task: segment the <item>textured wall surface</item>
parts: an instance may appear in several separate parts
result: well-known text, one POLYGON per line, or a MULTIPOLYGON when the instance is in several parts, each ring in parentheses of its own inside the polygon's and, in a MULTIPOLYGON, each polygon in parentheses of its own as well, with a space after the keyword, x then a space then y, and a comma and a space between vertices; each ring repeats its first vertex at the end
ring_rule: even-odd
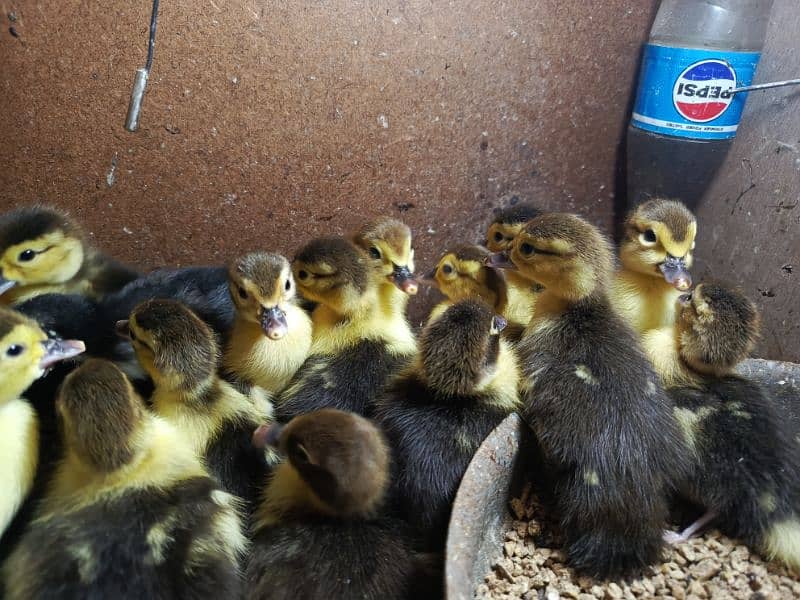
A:
MULTIPOLYGON (((113 9, 77 0, 0 0, 4 28, 0 28, 0 209, 39 199, 68 208, 86 224, 97 245, 142 268, 223 261, 254 248, 275 249, 290 254, 312 234, 349 232, 365 217, 386 213, 405 219, 416 232, 418 268, 428 267, 449 243, 478 240, 492 210, 512 193, 537 199, 546 208, 578 211, 608 230, 612 227, 618 150, 623 133, 641 45, 654 14, 655 0, 609 0, 602 3, 550 0, 447 2, 304 1, 285 3, 263 0, 170 0, 162 3, 155 60, 137 134, 125 132, 123 125, 134 70, 144 63, 150 0, 113 3, 113 9)), ((787 126, 767 133, 761 129, 775 126, 752 102, 748 109, 749 125, 736 147, 739 162, 764 140, 763 169, 752 167, 763 180, 738 206, 775 204, 758 198, 769 189, 774 170, 800 156, 791 149, 769 156, 787 126)), ((733 239, 760 278, 767 271, 751 254, 755 221, 733 239)), ((797 97, 784 103, 766 100, 767 112, 795 118, 794 136, 785 143, 797 146, 797 97)), ((765 344, 762 355, 798 359, 796 328, 792 340, 765 344)), ((796 16, 793 29, 777 20, 778 41, 797 65, 796 16)), ((721 258, 711 241, 724 245, 730 223, 700 244, 707 257, 721 258)), ((783 187, 784 200, 797 202, 796 169, 783 187)), ((778 320, 791 317, 778 297, 765 299, 763 309, 781 311, 778 320)), ((411 303, 417 319, 435 294, 427 291, 411 303)), ((788 54, 784 64, 760 70, 759 77, 792 71, 788 54)), ((748 185, 735 156, 730 159, 731 180, 748 185)), ((788 222, 800 209, 784 209, 769 223, 788 222)), ((800 271, 785 276, 795 292, 800 271)), ((793 0, 775 0, 786 14, 793 0)), ((731 269, 728 263, 705 262, 712 268, 731 269)), ((707 222, 716 210, 700 216, 707 222)))

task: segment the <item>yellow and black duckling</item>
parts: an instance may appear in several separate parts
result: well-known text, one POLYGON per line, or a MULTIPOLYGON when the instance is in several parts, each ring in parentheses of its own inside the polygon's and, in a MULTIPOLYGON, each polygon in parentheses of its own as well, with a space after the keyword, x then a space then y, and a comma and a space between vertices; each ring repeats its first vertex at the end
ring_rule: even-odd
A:
POLYGON ((137 307, 127 320, 119 323, 120 334, 129 336, 142 367, 156 384, 151 400, 154 411, 180 430, 200 457, 204 458, 211 474, 219 480, 224 489, 251 501, 268 468, 262 453, 252 448, 251 435, 258 426, 271 418, 271 407, 267 401, 260 405, 242 394, 217 375, 217 345, 211 328, 183 304, 171 300, 151 300, 137 307))
POLYGON ((498 253, 489 258, 495 266, 516 268, 521 276, 544 285, 535 314, 517 348, 523 370, 523 415, 536 434, 544 460, 544 472, 552 481, 553 500, 562 526, 568 560, 577 570, 601 577, 628 573, 659 561, 663 547, 662 533, 668 513, 667 497, 688 468, 682 436, 669 401, 632 330, 611 308, 605 285, 611 280, 613 260, 610 243, 597 229, 576 215, 551 213, 536 217, 516 236, 510 257, 498 253))
POLYGON ((281 255, 262 252, 247 254, 235 262, 229 269, 230 292, 237 314, 223 358, 223 370, 238 382, 257 386, 274 395, 283 390, 308 356, 312 337, 312 328, 310 316, 296 303, 296 286, 288 260, 281 255))
POLYGON ((223 267, 189 267, 180 269, 159 269, 137 279, 123 288, 100 299, 94 299, 75 294, 43 294, 20 303, 14 308, 34 319, 45 329, 63 338, 77 338, 85 341, 87 355, 113 361, 127 374, 141 394, 148 397, 152 391, 152 382, 139 365, 129 339, 116 336, 116 325, 118 321, 126 319, 139 304, 152 299, 173 299, 181 302, 190 308, 213 329, 221 344, 225 344, 233 327, 235 311, 228 289, 227 269, 223 267))
POLYGON ((287 421, 294 416, 323 408, 334 408, 369 415, 374 398, 379 395, 389 378, 406 364, 416 352, 416 341, 401 310, 385 310, 379 300, 380 286, 386 279, 381 268, 362 250, 343 238, 321 238, 311 242, 299 251, 292 264, 293 272, 302 295, 318 304, 312 313, 313 339, 309 357, 290 383, 276 400, 276 416, 281 421, 287 421))
POLYGON ((389 451, 383 436, 371 422, 352 413, 326 409, 296 417, 283 427, 276 424, 256 431, 254 442, 259 445, 269 444, 279 449, 286 459, 276 468, 264 491, 262 504, 256 513, 252 548, 246 574, 246 597, 250 600, 289 600, 293 599, 324 600, 339 598, 399 599, 417 597, 412 595, 417 560, 403 522, 383 515, 381 510, 389 483, 389 451))
POLYGON ((36 517, 2 570, 7 600, 109 598, 237 598, 241 590, 239 563, 247 545, 234 497, 219 489, 182 435, 164 420, 148 412, 122 372, 110 362, 92 358, 66 378, 56 404, 62 421, 65 452, 36 517))
POLYGON ((680 534, 673 534, 668 538, 676 542, 684 541, 709 521, 727 536, 741 539, 770 559, 777 559, 800 571, 800 457, 791 424, 765 388, 756 382, 737 376, 734 371, 737 364, 748 356, 758 336, 759 318, 754 304, 735 289, 716 283, 702 283, 691 293, 681 297, 682 306, 675 326, 683 367, 694 371, 696 378, 692 384, 673 387, 668 390, 692 454, 692 470, 681 491, 691 501, 708 512, 680 534))
POLYGON ((0 478, 3 482, 3 492, 0 496, 0 537, 4 533, 31 490, 36 476, 39 456, 39 430, 37 412, 23 396, 29 387, 57 362, 80 354, 85 349, 81 341, 52 339, 33 321, 15 311, 0 307, 0 457, 0 478))
POLYGON ((392 311, 404 311, 409 295, 415 295, 418 291, 418 283, 414 275, 414 255, 411 230, 404 222, 388 217, 382 217, 372 221, 365 223, 353 237, 353 242, 369 255, 370 260, 386 279, 381 281, 380 294, 380 303, 382 308, 392 311))
POLYGON ((101 297, 120 288, 137 277, 135 272, 89 246, 80 227, 64 214, 53 208, 42 206, 32 206, 14 210, 0 216, 0 302, 11 304, 48 292, 77 293, 94 297, 101 297))
POLYGON ((425 276, 424 281, 433 285, 448 298, 433 308, 429 318, 435 319, 455 303, 465 299, 474 298, 482 300, 497 313, 504 316, 508 302, 508 292, 506 283, 501 271, 488 267, 484 263, 490 253, 486 248, 476 245, 465 245, 445 252, 431 272, 425 276))
MULTIPOLYGON (((528 221, 542 214, 541 210, 529 204, 521 203, 507 208, 501 211, 496 215, 487 232, 486 246, 491 253, 510 252, 515 238, 528 221)), ((507 271, 505 275, 508 291, 508 304, 503 315, 513 324, 527 325, 531 318, 539 294, 542 290, 542 285, 537 282, 531 282, 513 271, 507 271)))
POLYGON ((692 265, 697 227, 695 216, 680 202, 661 199, 654 199, 639 205, 626 218, 623 237, 619 250, 621 269, 616 274, 612 291, 612 300, 615 308, 638 333, 674 324, 677 296, 691 288, 692 280, 689 271, 692 265))
POLYGON ((442 550, 451 506, 461 479, 470 461, 483 440, 502 420, 519 407, 518 381, 519 371, 513 352, 499 335, 506 321, 480 300, 466 299, 453 304, 438 318, 428 324, 421 334, 417 363, 396 378, 378 402, 375 417, 387 435, 393 455, 393 499, 405 519, 426 539, 431 551, 442 550))

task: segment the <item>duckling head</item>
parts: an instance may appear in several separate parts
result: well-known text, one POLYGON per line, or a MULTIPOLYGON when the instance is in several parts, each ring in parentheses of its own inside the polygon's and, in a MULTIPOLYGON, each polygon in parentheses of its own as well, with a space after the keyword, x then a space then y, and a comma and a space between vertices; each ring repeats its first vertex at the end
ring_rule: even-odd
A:
POLYGON ((130 463, 136 453, 136 439, 144 414, 144 406, 122 371, 111 362, 99 359, 89 359, 80 367, 69 374, 60 387, 56 403, 57 411, 61 419, 65 445, 81 462, 95 472, 110 473, 130 463))
POLYGON ((419 351, 422 373, 431 388, 445 394, 461 395, 470 394, 492 378, 495 372, 500 349, 499 334, 506 325, 505 318, 495 314, 483 301, 475 299, 465 299, 451 306, 437 319, 426 326, 420 337, 419 351))
POLYGON ((292 272, 301 294, 308 299, 326 306, 341 315, 353 314, 365 306, 369 301, 368 297, 371 290, 370 271, 366 256, 359 249, 346 239, 337 237, 314 239, 299 251, 292 262, 292 272))
POLYGON ((214 334, 210 327, 185 305, 173 300, 159 299, 144 302, 135 308, 128 320, 117 322, 117 330, 120 335, 129 337, 142 367, 150 376, 157 387, 175 392, 190 392, 206 387, 215 374, 218 360, 218 349, 214 334))
POLYGON ((620 246, 620 260, 626 269, 656 277, 662 277, 681 292, 690 289, 692 282, 689 270, 692 266, 697 226, 695 217, 687 207, 676 201, 661 199, 654 199, 640 205, 629 214, 624 225, 624 236, 620 246))
POLYGON ((508 268, 516 270, 522 277, 543 285, 548 292, 567 301, 577 301, 605 288, 612 276, 613 258, 610 242, 598 229, 577 215, 562 213, 546 213, 528 222, 516 237, 510 255, 502 253, 491 254, 486 263, 496 268, 508 268))
POLYGON ((430 273, 426 275, 425 280, 438 288, 452 303, 469 298, 480 298, 497 312, 503 314, 507 304, 507 289, 505 280, 500 272, 484 264, 490 252, 477 244, 459 247, 444 254, 430 273))
MULTIPOLYGON (((389 450, 383 435, 370 421, 356 414, 332 409, 324 409, 296 417, 283 427, 277 423, 260 427, 253 436, 256 446, 269 445, 275 447, 285 457, 290 468, 296 473, 324 511, 342 517, 368 516, 376 510, 383 501, 389 482, 389 450)), ((280 477, 285 474, 278 470, 273 477, 280 477)))
POLYGON ((45 284, 59 284, 70 280, 79 272, 84 260, 83 235, 79 227, 64 214, 50 207, 35 206, 17 209, 0 216, 0 295, 13 288, 45 284))
POLYGON ((229 269, 230 293, 239 314, 245 319, 258 324, 269 339, 276 340, 282 339, 288 332, 286 312, 295 299, 296 287, 288 260, 281 255, 262 252, 256 252, 244 256, 237 260, 229 269))
POLYGON ((755 305, 739 291, 719 283, 706 282, 697 286, 691 293, 681 295, 679 299, 680 306, 677 324, 679 335, 680 355, 691 368, 701 373, 723 375, 728 373, 751 352, 759 336, 760 318, 755 305))
POLYGON ((383 217, 365 224, 354 236, 353 240, 356 245, 368 254, 370 262, 383 278, 407 294, 412 295, 418 293, 418 284, 414 276, 414 251, 412 247, 412 236, 410 228, 404 222, 388 217, 383 217))
POLYGON ((486 244, 489 251, 494 252, 510 251, 514 239, 528 221, 543 213, 539 209, 529 204, 522 203, 507 208, 499 212, 488 228, 486 244))
POLYGON ((46 373, 51 366, 58 362, 81 354, 85 349, 84 343, 76 340, 64 340, 48 336, 34 321, 11 309, 0 307, 0 404, 19 398, 31 384, 46 373))

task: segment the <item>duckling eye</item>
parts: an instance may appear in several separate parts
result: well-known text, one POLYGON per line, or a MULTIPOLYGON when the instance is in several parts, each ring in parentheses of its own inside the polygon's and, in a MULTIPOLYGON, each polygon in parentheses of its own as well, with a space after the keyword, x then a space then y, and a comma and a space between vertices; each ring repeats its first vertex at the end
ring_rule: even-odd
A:
POLYGON ((442 269, 445 274, 450 274, 453 272, 453 268, 451 265, 447 264, 445 264, 442 269))
POLYGON ((241 287, 238 287, 238 293, 239 297, 243 300, 248 298, 248 295, 245 289, 241 287))
POLYGON ((20 355, 24 352, 25 348, 23 345, 15 344, 9 347, 6 352, 6 355, 10 357, 15 357, 20 355))
POLYGON ((285 290, 288 291, 291 289, 291 281, 288 279, 287 278, 284 288, 285 286, 285 290))
POLYGON ((503 241, 504 237, 502 233, 500 232, 496 232, 494 235, 494 241, 499 242, 503 241))
POLYGON ((652 229, 647 229, 641 234, 641 238, 643 242, 649 243, 651 244, 657 242, 657 237, 655 233, 652 229))
POLYGON ((529 256, 534 253, 534 248, 531 244, 527 243, 522 243, 520 246, 520 251, 523 255, 528 256, 529 256))
POLYGON ((35 251, 31 249, 27 249, 19 253, 18 260, 22 262, 28 262, 34 259, 36 255, 35 251))
POLYGON ((380 259, 381 258, 381 254, 379 250, 376 247, 372 246, 369 251, 372 258, 376 259, 380 259))
POLYGON ((307 271, 303 270, 300 270, 298 273, 298 277, 300 280, 304 280, 308 278, 308 274, 307 271))

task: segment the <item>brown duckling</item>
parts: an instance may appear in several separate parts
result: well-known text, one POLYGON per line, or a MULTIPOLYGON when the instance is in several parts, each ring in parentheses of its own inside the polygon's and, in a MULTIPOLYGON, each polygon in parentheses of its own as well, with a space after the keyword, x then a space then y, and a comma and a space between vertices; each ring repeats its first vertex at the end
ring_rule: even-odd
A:
POLYGON ((205 460, 211 474, 217 478, 226 490, 248 500, 254 499, 256 491, 268 468, 263 455, 252 448, 251 436, 254 429, 271 418, 271 406, 267 403, 259 404, 242 394, 217 374, 217 346, 212 329, 183 304, 170 300, 151 300, 140 305, 132 313, 129 320, 119 322, 120 333, 130 337, 140 364, 153 380, 155 387, 151 400, 154 411, 175 426, 185 435, 196 452, 205 460))
POLYGON ((36 476, 39 456, 39 425, 36 410, 23 396, 29 387, 57 362, 80 354, 84 349, 82 341, 51 339, 34 321, 8 308, 0 307, 0 457, 0 478, 4 483, 4 493, 0 494, 0 537, 4 533, 31 490, 36 476))
POLYGON ((553 498, 561 523, 569 562, 579 571, 602 577, 630 573, 660 560, 663 547, 662 532, 668 512, 668 496, 686 472, 687 462, 683 440, 670 403, 630 327, 612 310, 605 288, 611 277, 613 260, 609 241, 593 226, 576 215, 552 213, 533 218, 515 238, 509 261, 504 254, 491 255, 493 265, 516 268, 521 276, 544 285, 533 318, 517 348, 523 369, 523 415, 536 434, 544 460, 543 471, 552 481, 553 498))
POLYGON ((377 406, 375 417, 386 433, 393 453, 393 497, 404 518, 425 538, 430 551, 442 551, 451 506, 461 479, 472 457, 485 438, 502 420, 519 407, 518 381, 519 373, 515 357, 509 346, 499 335, 506 321, 480 300, 466 298, 450 306, 439 318, 429 322, 421 334, 417 362, 391 382, 377 406))
POLYGON ((679 316, 674 326, 680 364, 671 370, 690 370, 694 375, 689 385, 677 385, 668 389, 688 445, 692 451, 692 470, 681 490, 685 498, 705 509, 706 513, 682 532, 668 537, 673 542, 683 542, 708 522, 728 536, 740 539, 770 559, 777 559, 796 569, 800 568, 800 451, 794 439, 797 431, 764 386, 735 374, 735 366, 748 356, 759 335, 759 318, 755 305, 738 291, 721 283, 702 283, 692 293, 681 296, 679 316))
POLYGON ((0 302, 10 305, 47 292, 78 293, 98 298, 119 289, 138 276, 135 272, 89 246, 80 227, 65 214, 53 208, 44 206, 31 206, 13 210, 0 216, 0 302))
POLYGON ((165 421, 149 413, 122 372, 110 362, 92 359, 66 377, 56 404, 63 424, 65 453, 36 517, 2 570, 8 600, 44 598, 80 599, 87 598, 236 598, 242 589, 237 568, 247 544, 237 511, 237 500, 217 487, 184 437, 165 421))
POLYGON ((288 260, 281 255, 261 252, 244 255, 229 268, 230 291, 237 315, 227 346, 223 360, 223 370, 238 382, 257 386, 271 394, 276 394, 284 388, 308 356, 311 344, 312 330, 310 317, 296 302, 296 286, 288 260))
POLYGON ((617 272, 611 292, 611 298, 615 308, 638 333, 674 324, 676 302, 679 295, 690 288, 692 282, 689 270, 692 266, 697 226, 695 216, 680 202, 662 199, 654 199, 639 205, 627 216, 624 226, 624 233, 619 252, 622 268, 617 272))
POLYGON ((323 600, 338 598, 372 598, 393 599, 410 598, 417 560, 402 522, 384 515, 381 510, 389 481, 389 452, 382 434, 371 422, 353 413, 326 409, 296 417, 283 427, 276 424, 256 431, 254 442, 259 445, 271 444, 287 458, 275 470, 264 491, 262 504, 256 514, 252 549, 246 575, 246 599, 290 600, 296 598, 323 600))
MULTIPOLYGON (((405 365, 415 353, 416 343, 402 309, 395 307, 390 310, 380 305, 381 287, 386 278, 378 264, 358 247, 343 238, 321 238, 311 242, 299 251, 292 264, 293 273, 303 296, 318 304, 312 313, 313 337, 310 355, 287 388, 276 398, 276 417, 283 422, 294 416, 323 408, 334 408, 369 415, 373 400, 380 393, 389 377, 405 365)), ((402 295, 387 296, 399 299, 402 295)))
MULTIPOLYGON (((509 252, 516 236, 524 227, 527 222, 541 214, 541 210, 527 203, 520 203, 502 210, 496 215, 487 232, 486 246, 491 253, 509 252)), ((513 271, 507 271, 505 275, 508 291, 508 304, 503 315, 513 324, 527 325, 533 313, 537 298, 542 289, 542 285, 537 282, 531 282, 513 271)))

